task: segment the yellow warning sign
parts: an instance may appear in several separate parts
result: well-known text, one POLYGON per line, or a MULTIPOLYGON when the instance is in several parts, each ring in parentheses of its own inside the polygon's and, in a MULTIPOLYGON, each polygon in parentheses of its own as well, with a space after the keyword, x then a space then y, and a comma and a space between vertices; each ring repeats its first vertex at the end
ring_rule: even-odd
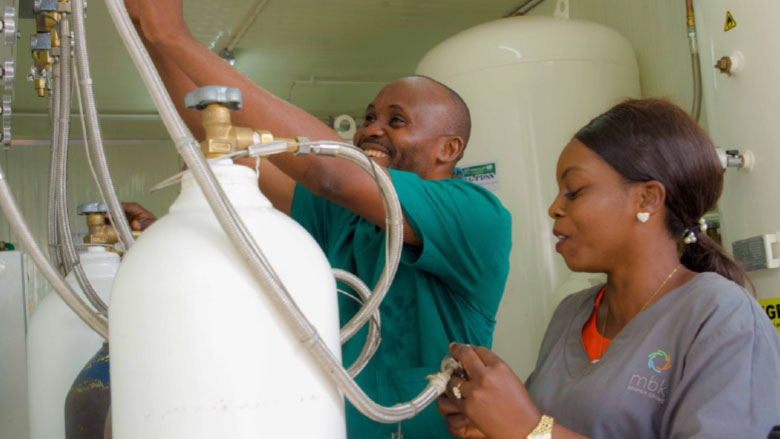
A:
POLYGON ((724 32, 732 29, 736 27, 737 24, 730 11, 727 11, 724 29, 724 32))
POLYGON ((770 299, 759 300, 760 304, 775 327, 780 334, 780 298, 772 298, 770 299))

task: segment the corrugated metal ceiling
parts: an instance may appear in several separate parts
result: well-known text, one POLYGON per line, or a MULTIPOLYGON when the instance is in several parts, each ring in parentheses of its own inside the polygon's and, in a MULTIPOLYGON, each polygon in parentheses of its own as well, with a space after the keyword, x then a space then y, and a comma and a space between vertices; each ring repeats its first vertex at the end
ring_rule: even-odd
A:
MULTIPOLYGON (((480 23, 500 18, 513 11, 523 1, 513 0, 270 0, 236 47, 236 68, 265 88, 320 116, 335 115, 342 113, 359 114, 381 86, 354 84, 298 84, 293 88, 294 82, 313 78, 365 81, 387 80, 413 73, 417 63, 428 50, 449 36, 480 23)), ((100 111, 111 113, 147 113, 155 110, 128 56, 115 31, 102 1, 92 0, 89 4, 87 30, 96 94, 100 111)), ((226 45, 235 30, 256 5, 256 0, 184 0, 185 17, 196 39, 218 51, 226 45)), ((14 107, 17 112, 45 112, 46 102, 34 96, 31 85, 21 75, 17 80, 14 107)), ((33 28, 32 20, 22 20, 20 27, 23 34, 18 53, 18 72, 28 72, 31 64, 26 41, 33 28)))

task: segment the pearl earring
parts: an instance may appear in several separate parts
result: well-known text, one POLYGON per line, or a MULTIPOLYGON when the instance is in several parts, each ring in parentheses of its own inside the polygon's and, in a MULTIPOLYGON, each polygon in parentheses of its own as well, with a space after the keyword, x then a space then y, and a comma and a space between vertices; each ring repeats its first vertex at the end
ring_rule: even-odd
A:
POLYGON ((637 219, 642 223, 646 223, 649 219, 650 217, 650 213, 648 212, 640 212, 636 214, 637 219))

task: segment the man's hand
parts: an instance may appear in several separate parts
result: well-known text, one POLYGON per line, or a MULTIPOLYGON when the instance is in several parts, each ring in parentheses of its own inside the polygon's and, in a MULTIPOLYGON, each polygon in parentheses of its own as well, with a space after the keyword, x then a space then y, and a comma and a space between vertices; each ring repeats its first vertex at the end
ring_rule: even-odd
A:
POLYGON ((122 202, 121 204, 123 209, 132 229, 135 230, 144 230, 157 220, 156 216, 144 208, 140 204, 133 202, 122 202))

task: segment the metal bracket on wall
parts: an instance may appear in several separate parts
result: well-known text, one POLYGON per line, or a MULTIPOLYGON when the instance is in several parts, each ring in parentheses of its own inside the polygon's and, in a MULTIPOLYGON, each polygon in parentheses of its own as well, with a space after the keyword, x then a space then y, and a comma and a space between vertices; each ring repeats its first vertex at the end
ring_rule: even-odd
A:
POLYGON ((732 242, 732 252, 736 261, 740 263, 747 271, 752 271, 766 269, 773 269, 780 268, 780 258, 775 257, 775 247, 780 240, 780 233, 775 232, 732 242))
POLYGON ((569 10, 570 12, 569 0, 557 0, 555 7, 554 13, 553 14, 555 18, 569 19, 570 15, 569 10))

